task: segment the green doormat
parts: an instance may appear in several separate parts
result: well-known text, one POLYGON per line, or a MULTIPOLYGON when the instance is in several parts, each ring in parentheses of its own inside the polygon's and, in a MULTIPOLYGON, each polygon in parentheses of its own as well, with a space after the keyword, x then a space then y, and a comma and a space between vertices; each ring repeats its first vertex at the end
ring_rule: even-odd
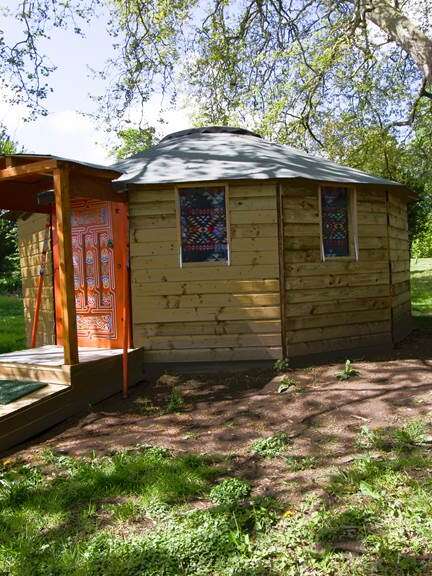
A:
POLYGON ((10 403, 34 391, 46 386, 47 384, 33 381, 0 380, 0 404, 5 405, 10 403))

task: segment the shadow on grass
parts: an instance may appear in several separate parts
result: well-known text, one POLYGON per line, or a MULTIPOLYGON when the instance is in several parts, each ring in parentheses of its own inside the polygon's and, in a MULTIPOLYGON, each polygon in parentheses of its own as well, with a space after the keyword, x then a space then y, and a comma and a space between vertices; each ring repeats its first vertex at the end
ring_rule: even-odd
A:
POLYGON ((326 489, 328 498, 320 510, 315 535, 318 550, 323 557, 330 554, 353 559, 354 563, 352 574, 373 574, 389 576, 427 574, 432 573, 432 485, 430 473, 432 466, 432 456, 426 435, 419 422, 413 422, 402 428, 384 428, 371 433, 366 452, 349 467, 339 471, 331 477, 326 489))
MULTIPOLYGON (((401 428, 388 428, 372 431, 364 429, 357 442, 361 454, 350 466, 339 469, 329 478, 320 497, 306 498, 296 510, 282 514, 280 506, 271 498, 250 498, 247 483, 240 480, 224 480, 214 490, 214 480, 224 472, 225 461, 219 458, 190 455, 172 456, 161 448, 145 448, 87 460, 46 453, 43 468, 20 466, 0 474, 0 574, 27 575, 119 576, 124 575, 173 576, 194 574, 226 576, 280 576, 288 574, 341 575, 406 576, 431 573, 432 565, 432 457, 426 426, 415 420, 401 428)), ((287 461, 287 473, 292 462, 287 461)))
POLYGON ((140 450, 91 459, 72 458, 48 453, 42 468, 23 465, 0 473, 0 574, 21 576, 56 575, 169 575, 207 573, 219 564, 225 566, 240 554, 248 555, 253 535, 266 529, 277 521, 276 506, 271 499, 256 498, 243 502, 244 496, 232 495, 232 485, 221 483, 219 492, 225 492, 222 504, 211 504, 212 481, 225 470, 221 458, 190 455, 172 456, 161 448, 144 448, 140 450))

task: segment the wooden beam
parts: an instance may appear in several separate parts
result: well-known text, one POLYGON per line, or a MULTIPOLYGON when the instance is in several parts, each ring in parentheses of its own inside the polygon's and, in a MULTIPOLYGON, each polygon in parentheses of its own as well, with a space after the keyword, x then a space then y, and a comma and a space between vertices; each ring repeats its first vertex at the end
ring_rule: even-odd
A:
POLYGON ((0 181, 8 180, 18 178, 22 176, 37 174, 42 174, 48 172, 52 172, 58 165, 58 161, 50 159, 36 162, 31 162, 27 164, 19 166, 14 166, 6 168, 0 171, 0 181))
POLYGON ((69 171, 67 167, 62 168, 55 168, 53 173, 55 194, 56 223, 58 243, 59 277, 60 295, 62 314, 62 332, 64 352, 64 361, 65 365, 79 364, 76 318, 73 265, 72 254, 71 219, 69 171))
POLYGON ((116 202, 127 202, 128 198, 126 193, 120 193, 115 191, 110 180, 104 180, 100 178, 83 175, 81 173, 73 171, 71 173, 70 180, 71 198, 75 199, 80 198, 90 198, 116 202))

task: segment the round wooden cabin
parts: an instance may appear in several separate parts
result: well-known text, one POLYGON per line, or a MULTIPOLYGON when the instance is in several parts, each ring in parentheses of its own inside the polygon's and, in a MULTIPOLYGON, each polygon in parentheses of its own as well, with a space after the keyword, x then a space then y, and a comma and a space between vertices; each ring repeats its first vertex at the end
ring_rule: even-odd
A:
MULTIPOLYGON (((258 360, 355 353, 371 348, 388 347, 405 336, 410 330, 409 250, 407 216, 408 191, 403 186, 266 140, 244 129, 209 127, 172 133, 151 149, 110 167, 119 174, 111 182, 115 193, 127 195, 129 216, 131 316, 133 347, 141 349, 144 363, 258 360)), ((46 216, 38 214, 19 222, 26 314, 29 335, 34 308, 36 268, 46 216)), ((51 282, 48 275, 37 343, 54 343, 59 337, 51 282)), ((76 292, 78 344, 111 347, 112 341, 103 338, 103 326, 84 318, 76 292)), ((90 273, 91 263, 83 240, 78 248, 83 256, 81 267, 74 261, 77 282, 90 273)), ((79 225, 79 206, 72 203, 72 228, 79 225)), ((123 297, 120 280, 113 283, 117 306, 123 297)), ((109 201, 112 221, 120 227, 120 216, 109 201)), ((105 282, 100 273, 92 278, 92 283, 105 282)), ((96 256, 102 269, 103 252, 96 256)))

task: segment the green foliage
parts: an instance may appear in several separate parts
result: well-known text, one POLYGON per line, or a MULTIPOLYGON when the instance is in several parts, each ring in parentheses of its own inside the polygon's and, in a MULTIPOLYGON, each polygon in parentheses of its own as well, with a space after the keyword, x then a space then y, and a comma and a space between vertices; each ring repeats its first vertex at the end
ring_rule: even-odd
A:
POLYGON ((170 396, 168 402, 166 410, 167 413, 173 413, 181 411, 184 406, 184 400, 181 393, 177 387, 173 386, 171 390, 170 396))
POLYGON ((129 128, 118 131, 117 135, 120 142, 112 151, 113 155, 119 160, 130 157, 145 151, 155 145, 157 141, 156 130, 152 127, 145 128, 129 128))
POLYGON ((18 247, 16 223, 11 221, 0 218, 0 293, 6 294, 17 293, 21 290, 21 280, 18 247))
POLYGON ((390 451, 390 450, 403 451, 409 450, 415 447, 421 446, 426 441, 426 427, 424 422, 420 420, 414 420, 399 428, 390 428, 384 429, 380 428, 373 430, 366 426, 362 427, 356 440, 357 446, 363 449, 372 450, 372 449, 390 451))
POLYGON ((277 390, 279 394, 280 393, 284 393, 291 388, 295 387, 297 384, 296 380, 293 378, 288 377, 284 377, 280 382, 277 390))
MULTIPOLYGON (((429 448, 420 446, 414 451, 385 450, 377 458, 367 454, 355 460, 352 465, 341 468, 327 480, 320 477, 325 492, 332 495, 321 500, 316 496, 307 497, 283 513, 280 503, 269 497, 251 497, 249 483, 232 477, 214 485, 222 471, 214 459, 191 454, 174 456, 160 447, 144 447, 107 456, 76 458, 46 450, 39 466, 17 463, 0 466, 0 572, 12 576, 84 576, 121 576, 125 574, 145 576, 213 575, 224 576, 282 576, 302 574, 317 576, 364 576, 373 572, 377 576, 420 576, 431 572, 432 526, 432 484, 430 480, 432 457, 429 448)), ((419 441, 421 424, 408 423, 400 428, 419 441)), ((294 466, 304 470, 308 461, 293 459, 294 466)))
POLYGON ((286 433, 281 432, 266 438, 262 438, 255 441, 251 446, 250 451, 254 454, 261 456, 265 458, 274 458, 278 456, 285 451, 289 443, 289 438, 286 433))
POLYGON ((288 470, 292 472, 305 471, 303 470, 314 469, 319 463, 319 458, 312 456, 302 456, 290 455, 285 458, 285 460, 288 470))
MULTIPOLYGON (((21 287, 21 281, 17 237, 17 230, 15 222, 0 218, 0 294, 5 293, 15 293, 20 291, 21 287)), ((12 154, 17 151, 16 145, 8 136, 4 128, 0 127, 0 154, 12 154)), ((0 207, 0 216, 3 213, 0 207)))
POLYGON ((22 300, 15 296, 4 296, 0 295, 0 354, 25 348, 26 344, 23 305, 22 300))
POLYGON ((411 262, 411 293, 412 311, 417 316, 422 316, 427 319, 432 317, 432 259, 419 259, 419 260, 411 262))
POLYGON ((274 363, 273 368, 276 372, 283 373, 289 370, 289 359, 287 358, 279 358, 281 359, 277 359, 274 363))
POLYGON ((345 363, 344 370, 337 374, 337 379, 342 380, 348 380, 359 375, 359 372, 352 367, 352 363, 348 358, 345 363))
POLYGON ((212 488, 209 495, 211 501, 218 505, 225 506, 232 506, 237 505, 247 499, 250 495, 251 489, 249 482, 236 478, 227 478, 212 488))

